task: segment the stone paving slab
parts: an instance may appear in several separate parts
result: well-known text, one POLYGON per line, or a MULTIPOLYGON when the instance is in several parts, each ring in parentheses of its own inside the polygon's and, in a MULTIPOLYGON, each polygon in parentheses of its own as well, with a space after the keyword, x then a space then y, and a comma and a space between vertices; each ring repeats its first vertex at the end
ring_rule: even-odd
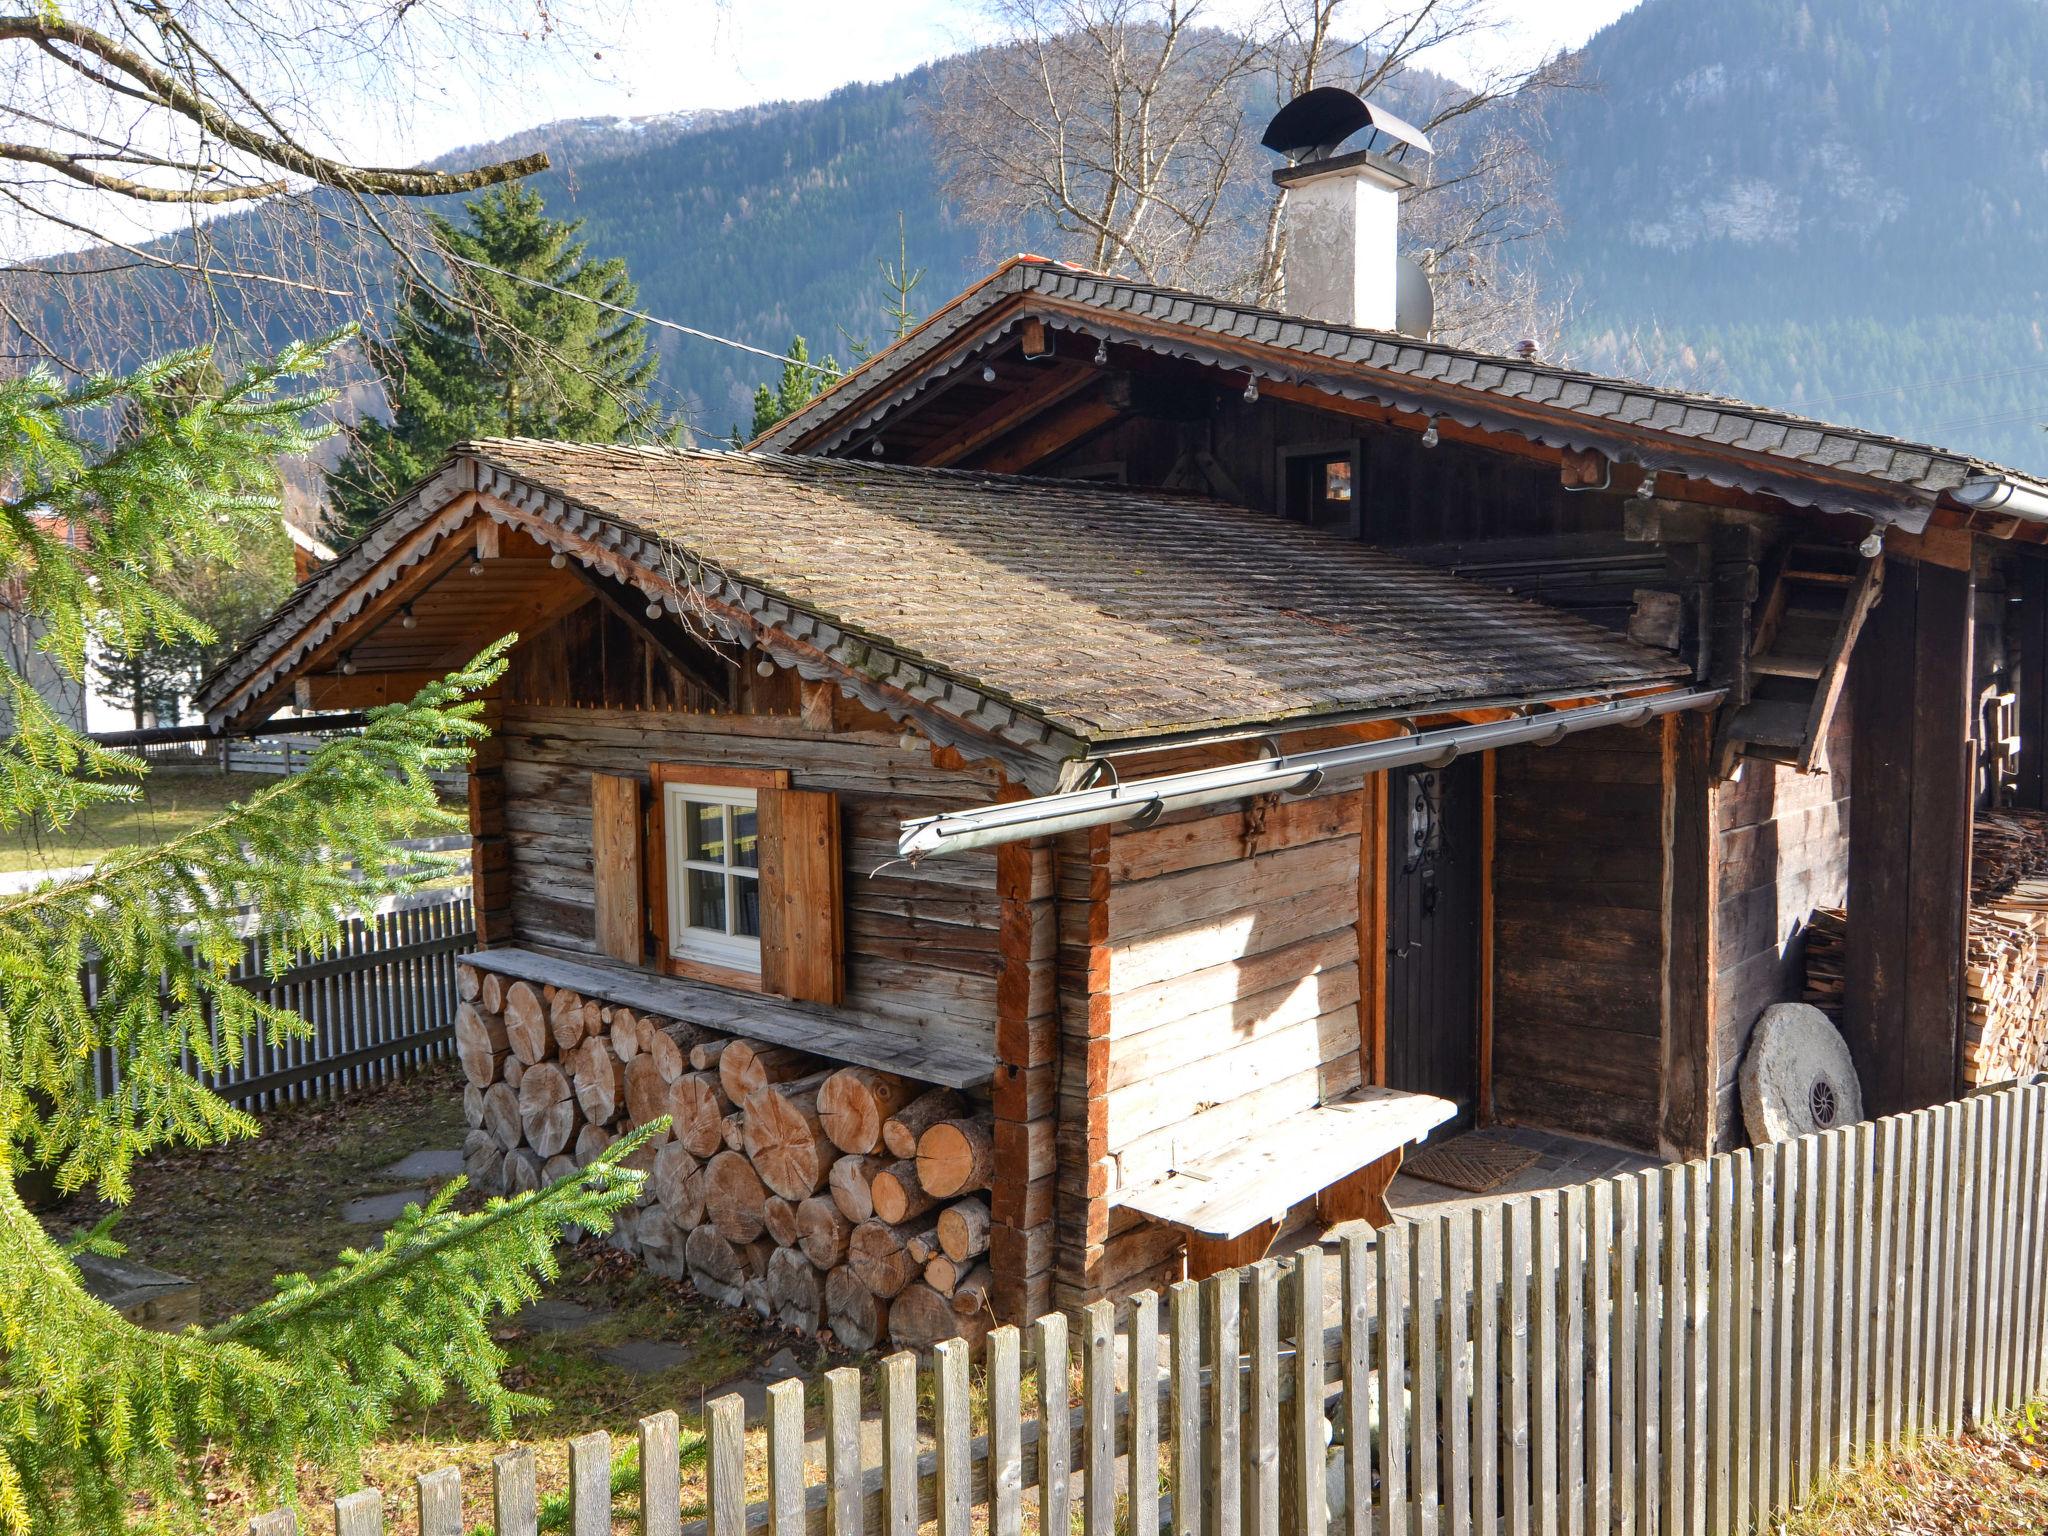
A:
POLYGON ((349 1224, 387 1226, 399 1218, 409 1204, 424 1204, 431 1196, 431 1191, 421 1188, 411 1188, 353 1199, 345 1204, 342 1211, 342 1219, 349 1224))
POLYGON ((682 1366, 692 1358, 694 1351, 685 1344, 667 1340, 631 1339, 598 1351, 598 1358, 630 1374, 646 1376, 659 1375, 682 1366))
POLYGON ((410 1154, 393 1164, 379 1170, 379 1177, 411 1181, 422 1179, 447 1179, 462 1173, 464 1166, 462 1153, 458 1150, 436 1149, 424 1149, 410 1154))
POLYGON ((531 1303, 514 1316, 513 1323, 520 1328, 537 1333, 556 1333, 569 1332, 604 1321, 611 1316, 611 1312, 562 1299, 544 1297, 531 1303))

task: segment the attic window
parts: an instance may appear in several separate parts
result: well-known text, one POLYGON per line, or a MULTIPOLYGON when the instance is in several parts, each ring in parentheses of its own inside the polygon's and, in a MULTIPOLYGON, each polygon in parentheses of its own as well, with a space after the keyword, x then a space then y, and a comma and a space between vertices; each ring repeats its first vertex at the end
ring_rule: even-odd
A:
POLYGON ((1314 445, 1282 452, 1281 479, 1284 496, 1284 516, 1339 535, 1357 536, 1361 530, 1362 456, 1356 443, 1314 445))

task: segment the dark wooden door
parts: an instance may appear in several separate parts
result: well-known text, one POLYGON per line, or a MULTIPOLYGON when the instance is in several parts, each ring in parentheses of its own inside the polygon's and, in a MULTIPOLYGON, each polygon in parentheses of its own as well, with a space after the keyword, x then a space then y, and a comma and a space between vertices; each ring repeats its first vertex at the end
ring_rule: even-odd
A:
POLYGON ((1482 765, 1477 757, 1458 760, 1445 769, 1412 768, 1393 772, 1389 788, 1386 1029, 1388 1086, 1440 1095, 1461 1105, 1459 1118, 1439 1130, 1438 1136, 1473 1124, 1477 1095, 1478 924, 1480 905, 1482 765))

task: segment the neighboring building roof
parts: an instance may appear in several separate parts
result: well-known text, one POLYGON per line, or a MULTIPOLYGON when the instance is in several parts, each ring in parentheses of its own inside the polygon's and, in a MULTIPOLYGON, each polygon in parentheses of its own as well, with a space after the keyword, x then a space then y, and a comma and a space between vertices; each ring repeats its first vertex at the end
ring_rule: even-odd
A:
POLYGON ((1997 475, 2042 489, 2048 482, 1960 453, 1803 418, 1717 396, 1666 389, 1384 332, 1337 326, 1024 256, 1010 260, 750 445, 758 449, 826 452, 865 429, 917 389, 968 361, 968 352, 948 349, 1035 315, 1123 342, 1253 372, 1412 412, 1441 414, 1470 426, 1512 432, 1555 447, 1600 450, 1616 458, 1813 504, 1866 510, 1918 527, 1939 497, 1974 476, 1997 475))
POLYGON ((1572 617, 1365 546, 1330 539, 1293 524, 1212 501, 1115 487, 833 459, 497 440, 459 446, 444 469, 305 587, 201 691, 207 712, 284 672, 320 638, 308 629, 356 584, 393 579, 376 567, 469 485, 545 542, 558 531, 618 559, 624 579, 716 604, 720 627, 793 633, 847 671, 978 726, 1016 714, 1041 723, 1031 746, 1070 756, 1077 745, 1343 715, 1589 694, 1657 684, 1686 673, 1680 662, 1572 617))

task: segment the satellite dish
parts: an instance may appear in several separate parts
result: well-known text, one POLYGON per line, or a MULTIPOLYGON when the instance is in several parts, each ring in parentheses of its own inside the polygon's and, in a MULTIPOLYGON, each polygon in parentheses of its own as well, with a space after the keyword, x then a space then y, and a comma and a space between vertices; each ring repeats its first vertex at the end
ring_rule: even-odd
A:
POLYGON ((1427 273, 1419 262, 1410 257, 1400 257, 1396 264, 1395 328, 1399 333, 1426 340, 1433 330, 1434 304, 1433 294, 1427 273))
POLYGON ((1409 147, 1428 155, 1434 151, 1425 133, 1395 115, 1342 87, 1327 86, 1311 89, 1286 104, 1271 118, 1260 144, 1299 162, 1327 158, 1354 133, 1369 128, 1375 136, 1365 148, 1404 159, 1409 147))

